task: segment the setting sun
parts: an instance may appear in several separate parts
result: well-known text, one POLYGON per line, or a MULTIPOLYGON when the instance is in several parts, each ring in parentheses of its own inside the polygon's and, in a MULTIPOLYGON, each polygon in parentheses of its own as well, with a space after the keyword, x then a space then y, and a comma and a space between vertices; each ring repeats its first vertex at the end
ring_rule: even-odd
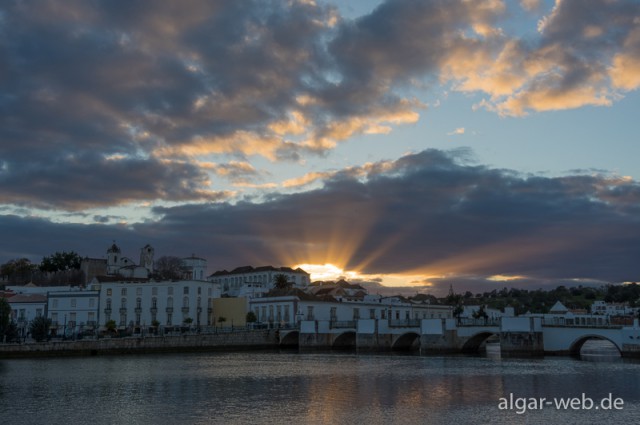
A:
POLYGON ((343 269, 332 264, 299 264, 293 267, 296 268, 300 268, 311 274, 311 280, 314 281, 337 280, 341 278, 353 279, 359 276, 357 272, 351 271, 344 271, 343 269))

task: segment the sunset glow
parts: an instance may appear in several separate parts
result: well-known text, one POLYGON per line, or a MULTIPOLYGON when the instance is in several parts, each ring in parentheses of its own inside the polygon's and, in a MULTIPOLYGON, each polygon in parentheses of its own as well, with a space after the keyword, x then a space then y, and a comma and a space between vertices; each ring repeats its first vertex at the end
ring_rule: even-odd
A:
POLYGON ((209 273, 248 265, 305 266, 316 280, 345 279, 407 290, 448 291, 449 287, 489 290, 508 285, 532 286, 586 282, 592 285, 638 280, 640 175, 636 112, 640 110, 640 3, 631 0, 469 1, 365 1, 293 0, 284 2, 196 2, 178 6, 163 2, 150 9, 132 1, 122 7, 106 2, 72 2, 60 8, 56 2, 3 2, 0 11, 3 33, 12 37, 4 52, 0 114, 0 229, 8 242, 0 250, 0 262, 26 257, 36 262, 55 251, 70 250, 99 259, 115 239, 132 259, 147 242, 161 255, 196 255, 208 260, 209 273))

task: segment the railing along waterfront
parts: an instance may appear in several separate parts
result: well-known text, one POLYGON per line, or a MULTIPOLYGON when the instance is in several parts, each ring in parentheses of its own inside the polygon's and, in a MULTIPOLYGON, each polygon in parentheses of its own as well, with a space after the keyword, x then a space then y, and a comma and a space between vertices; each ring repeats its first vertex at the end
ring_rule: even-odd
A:
POLYGON ((486 318, 488 319, 480 318, 477 319, 473 318, 460 318, 457 322, 457 326, 500 326, 501 320, 500 318, 486 318))
POLYGON ((347 329, 351 328, 355 329, 356 327, 356 321, 330 321, 330 328, 333 329, 347 329))
POLYGON ((389 326, 392 327, 419 327, 422 320, 418 319, 400 319, 398 320, 390 320, 389 322, 389 326))

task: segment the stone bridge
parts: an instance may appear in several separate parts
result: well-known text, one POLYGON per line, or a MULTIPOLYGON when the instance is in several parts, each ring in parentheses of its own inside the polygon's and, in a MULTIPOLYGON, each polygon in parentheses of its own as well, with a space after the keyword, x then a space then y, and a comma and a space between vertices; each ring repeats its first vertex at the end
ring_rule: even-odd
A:
POLYGON ((299 330, 281 330, 279 336, 280 346, 297 346, 302 349, 323 348, 351 348, 359 351, 418 350, 422 353, 450 353, 477 352, 484 342, 493 336, 500 344, 501 353, 508 355, 579 354, 581 346, 589 339, 603 339, 611 341, 618 349, 623 356, 640 356, 640 330, 637 319, 633 327, 579 326, 551 326, 544 325, 541 318, 531 317, 508 317, 493 323, 458 324, 455 319, 431 319, 400 321, 394 321, 375 319, 363 319, 351 322, 309 321, 302 321, 299 330))

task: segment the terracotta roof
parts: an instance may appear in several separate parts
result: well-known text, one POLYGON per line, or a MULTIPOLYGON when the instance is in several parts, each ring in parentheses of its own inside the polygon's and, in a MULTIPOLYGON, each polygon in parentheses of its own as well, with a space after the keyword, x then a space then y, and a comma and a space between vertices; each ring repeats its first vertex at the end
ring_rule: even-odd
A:
POLYGON ((47 302, 47 298, 45 295, 37 294, 17 294, 12 297, 9 300, 10 303, 30 303, 47 302))
POLYGON ((295 269, 295 270, 290 267, 282 266, 284 267, 276 267, 270 265, 266 266, 258 266, 260 267, 245 266, 237 267, 231 271, 223 270, 217 271, 210 275, 211 277, 246 273, 257 272, 272 271, 277 272, 292 273, 296 272, 301 273, 308 273, 303 270, 299 268, 295 269))

